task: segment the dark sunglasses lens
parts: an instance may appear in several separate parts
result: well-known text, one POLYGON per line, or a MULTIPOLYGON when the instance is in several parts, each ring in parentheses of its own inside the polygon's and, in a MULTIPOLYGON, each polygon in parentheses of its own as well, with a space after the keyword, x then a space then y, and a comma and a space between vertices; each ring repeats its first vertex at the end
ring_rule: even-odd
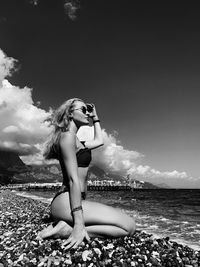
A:
POLYGON ((85 115, 87 111, 86 107, 82 107, 82 111, 85 115))
POLYGON ((89 113, 93 111, 93 106, 90 104, 85 105, 87 106, 87 110, 89 113))

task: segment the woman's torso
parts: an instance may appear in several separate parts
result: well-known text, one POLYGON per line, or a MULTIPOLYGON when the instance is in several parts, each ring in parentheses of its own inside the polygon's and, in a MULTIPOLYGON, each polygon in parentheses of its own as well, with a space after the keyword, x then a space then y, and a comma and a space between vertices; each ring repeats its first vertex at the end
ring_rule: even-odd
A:
MULTIPOLYGON (((78 177, 80 182, 81 192, 87 192, 87 176, 88 172, 89 164, 91 160, 91 149, 90 151, 87 147, 86 149, 84 142, 80 142, 77 138, 76 143, 76 154, 78 169, 77 168, 78 173, 78 177)), ((61 167, 63 178, 63 186, 65 186, 68 190, 69 192, 69 178, 67 172, 61 153, 59 153, 59 160, 61 167)))

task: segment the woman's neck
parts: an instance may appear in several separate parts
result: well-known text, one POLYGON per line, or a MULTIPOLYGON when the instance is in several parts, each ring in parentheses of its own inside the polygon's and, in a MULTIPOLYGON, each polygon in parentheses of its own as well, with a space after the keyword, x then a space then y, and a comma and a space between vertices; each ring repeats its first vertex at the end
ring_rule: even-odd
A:
POLYGON ((74 134, 75 136, 77 134, 78 128, 76 124, 75 125, 74 121, 71 121, 68 128, 68 131, 74 134))

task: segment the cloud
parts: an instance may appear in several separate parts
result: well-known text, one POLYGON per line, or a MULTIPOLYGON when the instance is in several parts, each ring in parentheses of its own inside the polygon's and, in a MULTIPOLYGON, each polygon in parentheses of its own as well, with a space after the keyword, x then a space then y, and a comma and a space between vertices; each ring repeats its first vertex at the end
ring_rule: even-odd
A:
POLYGON ((58 161, 56 160, 48 160, 48 161, 44 159, 43 154, 43 153, 45 146, 45 142, 44 142, 40 144, 39 143, 35 145, 36 150, 37 149, 36 153, 22 156, 20 157, 24 163, 26 163, 28 165, 33 165, 50 164, 58 164, 58 161))
POLYGON ((176 170, 170 171, 160 171, 150 167, 151 166, 145 165, 137 165, 139 166, 131 167, 128 172, 131 180, 136 179, 141 180, 152 183, 157 184, 161 183, 165 183, 173 187, 180 187, 180 184, 182 187, 186 187, 194 185, 198 181, 199 180, 190 176, 185 172, 181 172, 176 170))
POLYGON ((0 149, 2 149, 16 152, 20 155, 31 155, 39 152, 37 145, 44 142, 50 130, 48 126, 48 122, 43 121, 51 114, 35 105, 32 99, 32 89, 27 87, 23 88, 20 88, 9 83, 6 77, 11 75, 14 69, 15 60, 5 55, 1 49, 0 51, 0 122, 1 120, 0 129, 0 149))
MULTIPOLYGON (((82 1, 78 0, 64 0, 64 9, 65 13, 70 19, 74 21, 75 20, 77 19, 77 12, 80 8, 80 2, 82 1)), ((39 4, 39 0, 29 0, 29 3, 33 5, 33 6, 37 6, 39 4)))
POLYGON ((80 0, 65 0, 64 3, 64 8, 65 12, 71 20, 76 20, 77 16, 77 12, 80 8, 80 0))
MULTIPOLYGON (((191 177, 185 172, 181 172, 176 170, 170 171, 163 171, 157 170, 147 165, 143 165, 141 164, 145 157, 144 155, 136 151, 131 151, 124 148, 117 139, 115 135, 107 134, 105 130, 103 131, 104 146, 97 149, 93 151, 93 159, 92 163, 102 168, 107 171, 120 174, 124 176, 130 175, 129 176, 131 180, 137 179, 156 184, 162 183, 166 183, 172 187, 180 187, 180 185, 183 187, 194 187, 198 183, 199 179, 191 177)), ((80 140, 91 140, 93 137, 93 127, 85 126, 79 129, 78 136, 80 140)))
POLYGON ((32 6, 37 6, 39 1, 40 0, 29 0, 30 4, 34 5, 32 6))
POLYGON ((158 170, 154 169, 147 165, 143 166, 144 165, 139 165, 135 167, 131 167, 128 172, 130 174, 134 175, 138 175, 145 176, 151 178, 157 178, 163 176, 170 178, 186 178, 188 177, 186 173, 187 172, 179 172, 175 170, 170 172, 168 171, 162 172, 158 170))
MULTIPOLYGON (((125 150, 123 146, 119 144, 119 142, 115 136, 116 135, 108 134, 105 130, 101 131, 103 132, 104 146, 101 147, 93 151, 93 159, 92 163, 97 165, 107 171, 109 171, 123 175, 126 175, 128 170, 133 166, 135 166, 140 162, 143 157, 143 155, 136 151, 125 150)), ((78 133, 78 138, 84 140, 88 140, 93 138, 93 131, 94 133, 93 127, 87 126, 83 126, 85 127, 81 127, 78 133)))
POLYGON ((3 81, 5 77, 9 76, 13 75, 12 74, 15 69, 14 66, 15 68, 15 63, 18 61, 10 57, 7 57, 5 53, 0 49, 0 86, 2 86, 2 81, 3 81))

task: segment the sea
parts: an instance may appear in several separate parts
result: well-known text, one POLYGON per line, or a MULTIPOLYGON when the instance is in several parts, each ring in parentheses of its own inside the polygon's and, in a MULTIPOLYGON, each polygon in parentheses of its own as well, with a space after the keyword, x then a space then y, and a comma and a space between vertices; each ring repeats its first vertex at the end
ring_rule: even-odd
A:
MULTIPOLYGON (((100 202, 121 209, 131 216, 135 218, 137 229, 152 234, 157 238, 168 237, 173 241, 186 245, 196 250, 200 250, 200 189, 139 189, 131 191, 88 191, 87 200, 100 202)), ((51 191, 41 191, 37 191, 15 192, 18 194, 40 200, 47 203, 50 203, 55 192, 51 191)))

